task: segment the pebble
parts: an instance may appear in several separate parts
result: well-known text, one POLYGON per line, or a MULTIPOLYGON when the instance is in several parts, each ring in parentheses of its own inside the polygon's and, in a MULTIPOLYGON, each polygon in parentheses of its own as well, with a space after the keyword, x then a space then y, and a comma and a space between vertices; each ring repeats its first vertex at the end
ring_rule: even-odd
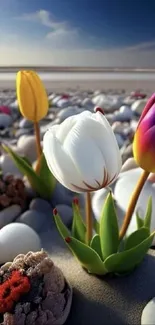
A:
MULTIPOLYGON (((39 232, 42 228, 48 221, 49 213, 47 216, 46 212, 42 212, 37 210, 28 210, 21 214, 16 221, 20 223, 23 223, 29 226, 37 232, 39 232)), ((52 210, 51 212, 51 224, 52 222, 52 210)))
POLYGON ((32 128, 33 126, 33 122, 26 119, 27 118, 22 118, 19 123, 19 128, 32 128))
POLYGON ((13 221, 20 215, 21 211, 21 207, 18 205, 15 204, 6 208, 1 211, 0 212, 0 229, 13 221))
POLYGON ((41 198, 36 198, 32 200, 29 207, 30 210, 34 210, 39 211, 45 214, 52 215, 52 207, 49 202, 41 198))
POLYGON ((63 204, 58 204, 60 205, 56 205, 56 208, 59 214, 62 219, 63 222, 68 226, 70 226, 72 223, 73 215, 73 211, 71 207, 67 205, 63 204))
POLYGON ((22 135, 19 139, 17 143, 17 148, 21 151, 24 156, 28 158, 31 163, 35 161, 37 157, 36 146, 36 139, 34 135, 30 136, 24 135, 22 135))
POLYGON ((18 176, 23 176, 20 172, 11 158, 8 154, 4 154, 0 156, 0 167, 4 176, 5 175, 8 173, 18 176))
POLYGON ((141 318, 141 325, 155 325, 155 297, 151 300, 150 300, 143 310, 141 318))
POLYGON ((130 157, 132 158, 128 158, 125 162, 122 167, 121 172, 124 172, 138 167, 134 159, 135 158, 130 157))
POLYGON ((27 225, 15 222, 7 225, 2 228, 0 232, 0 264, 1 264, 12 261, 18 254, 25 254, 29 252, 30 251, 34 251, 32 252, 39 251, 41 248, 41 242, 39 237, 35 231, 27 225))
POLYGON ((140 116, 147 102, 147 99, 142 99, 134 101, 132 105, 131 106, 131 110, 135 113, 140 116))
POLYGON ((6 128, 10 126, 11 126, 13 121, 12 122, 12 117, 11 116, 7 114, 1 113, 0 116, 0 128, 6 128))

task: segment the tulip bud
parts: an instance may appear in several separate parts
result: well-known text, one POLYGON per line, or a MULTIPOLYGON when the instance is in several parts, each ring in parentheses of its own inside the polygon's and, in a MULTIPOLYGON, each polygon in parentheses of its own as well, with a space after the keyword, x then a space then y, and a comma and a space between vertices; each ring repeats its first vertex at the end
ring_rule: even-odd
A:
POLYGON ((75 116, 68 117, 64 122, 59 125, 55 125, 52 127, 45 133, 43 141, 43 150, 49 168, 57 180, 65 187, 75 192, 89 192, 97 190, 107 186, 117 178, 121 168, 121 158, 117 142, 112 130, 101 110, 97 109, 96 113, 85 111, 75 116))
POLYGON ((21 114, 26 118, 36 123, 37 122, 45 117, 48 111, 48 98, 43 84, 39 77, 35 72, 31 71, 20 71, 17 73, 16 82, 17 98, 21 114))
POLYGON ((138 124, 133 143, 133 154, 137 164, 143 169, 148 172, 150 172, 154 173, 155 171, 155 142, 154 144, 155 138, 155 95, 154 93, 147 103, 144 109, 138 124))

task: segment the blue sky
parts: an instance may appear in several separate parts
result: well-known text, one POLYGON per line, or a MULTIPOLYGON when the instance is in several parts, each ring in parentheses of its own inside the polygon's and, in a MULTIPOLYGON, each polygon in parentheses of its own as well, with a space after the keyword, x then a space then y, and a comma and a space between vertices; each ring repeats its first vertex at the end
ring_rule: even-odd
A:
POLYGON ((76 65, 111 66, 155 66, 155 0, 0 0, 0 65, 25 64, 76 65))

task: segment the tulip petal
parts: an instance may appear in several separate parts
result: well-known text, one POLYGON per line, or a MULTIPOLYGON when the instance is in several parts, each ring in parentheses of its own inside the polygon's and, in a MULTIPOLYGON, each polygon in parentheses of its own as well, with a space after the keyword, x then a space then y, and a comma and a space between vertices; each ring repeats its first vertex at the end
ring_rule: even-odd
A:
MULTIPOLYGON (((102 185, 104 178, 104 169, 105 167, 104 158, 101 151, 96 145, 93 139, 93 137, 91 138, 86 135, 85 128, 83 128, 82 125, 85 127, 86 121, 80 119, 72 129, 66 138, 63 145, 64 150, 69 154, 76 168, 84 182, 89 184, 90 188, 91 187, 97 188, 102 185)), ((87 121, 87 130, 89 124, 92 126, 91 120, 89 118, 87 121)), ((78 184, 74 182, 76 185, 78 184)))
POLYGON ((109 123, 105 117, 104 115, 99 112, 96 113, 96 118, 103 126, 104 124, 104 129, 102 126, 102 131, 105 129, 107 132, 106 136, 107 144, 105 147, 104 143, 103 141, 102 143, 100 139, 100 146, 102 146, 103 150, 102 148, 104 154, 107 168, 112 180, 114 176, 119 174, 122 164, 121 156, 120 153, 116 138, 113 132, 109 123))
POLYGON ((31 71, 27 72, 27 76, 31 76, 32 77, 28 79, 30 84, 32 88, 33 95, 35 99, 36 106, 35 113, 35 121, 39 121, 40 120, 47 115, 48 109, 48 99, 44 85, 39 77, 35 72, 31 71))
MULTIPOLYGON (((44 154, 46 158, 47 162, 49 168, 53 174, 61 184, 73 191, 75 191, 75 189, 73 185, 71 185, 74 179, 75 184, 86 191, 88 189, 84 185, 81 178, 72 161, 69 156, 65 151, 59 140, 58 140, 50 130, 45 133, 43 141, 44 153, 44 154)), ((82 190, 78 190, 75 192, 82 192, 82 190)))
POLYGON ((135 135, 133 145, 133 149, 134 157, 138 165, 143 169, 149 172, 155 173, 155 150, 154 146, 155 130, 155 126, 153 126, 153 127, 143 134, 143 138, 139 127, 135 135))
POLYGON ((155 102, 155 92, 150 98, 145 106, 140 118, 139 122, 137 126, 137 130, 141 122, 144 118, 148 112, 155 102))
POLYGON ((29 86, 27 75, 23 72, 25 71, 20 71, 17 73, 16 84, 17 98, 21 113, 24 117, 30 120, 33 120, 34 118, 34 109, 35 111, 33 95, 32 90, 29 86))

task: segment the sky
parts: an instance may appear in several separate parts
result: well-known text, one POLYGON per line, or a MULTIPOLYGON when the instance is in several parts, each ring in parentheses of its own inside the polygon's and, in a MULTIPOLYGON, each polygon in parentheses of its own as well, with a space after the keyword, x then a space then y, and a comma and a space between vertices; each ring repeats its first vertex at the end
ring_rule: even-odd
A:
POLYGON ((0 0, 0 66, 25 65, 83 66, 106 67, 155 67, 155 0, 0 0))

